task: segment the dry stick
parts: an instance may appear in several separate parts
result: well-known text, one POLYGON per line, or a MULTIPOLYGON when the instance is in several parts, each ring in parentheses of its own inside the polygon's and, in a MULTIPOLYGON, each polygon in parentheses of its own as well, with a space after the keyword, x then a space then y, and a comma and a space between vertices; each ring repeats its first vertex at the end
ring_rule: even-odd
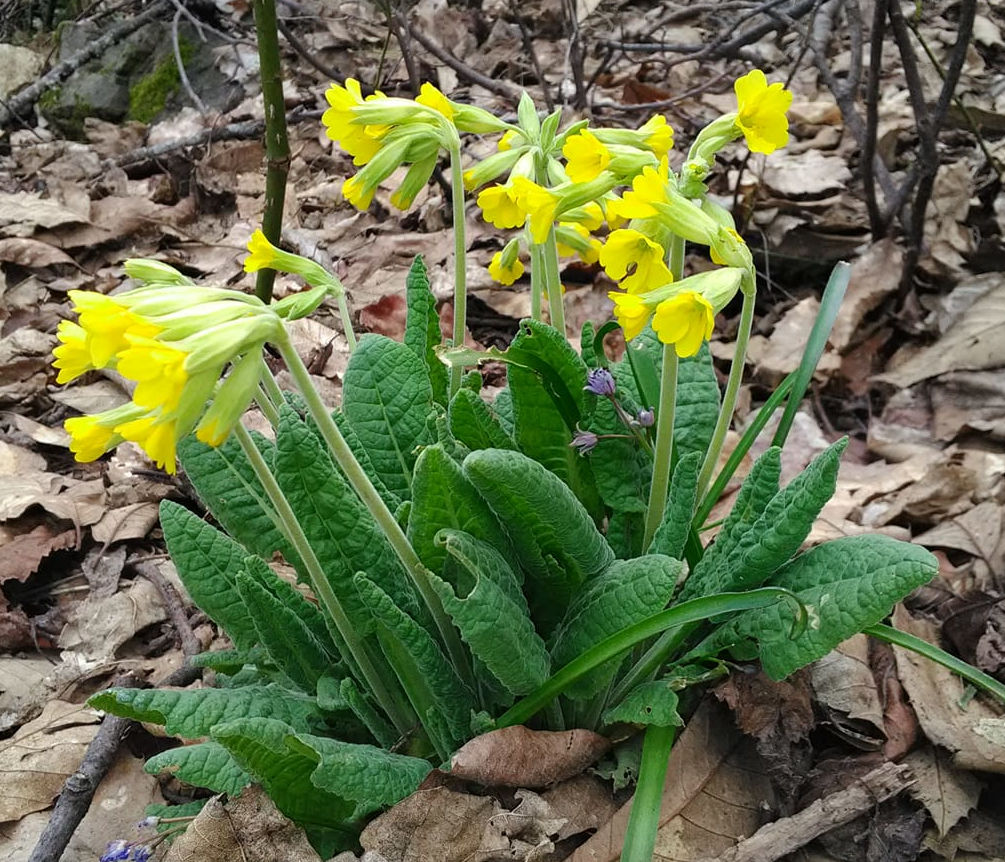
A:
POLYGON ((874 240, 885 235, 889 231, 890 222, 888 214, 881 212, 878 202, 874 169, 877 142, 879 87, 879 71, 881 67, 885 25, 886 9, 889 0, 874 0, 874 13, 871 31, 869 71, 865 97, 866 113, 866 124, 864 132, 864 139, 860 142, 862 157, 861 167, 867 207, 870 220, 870 225, 874 240))
POLYGON ((168 616, 178 635, 183 653, 187 658, 203 652, 203 646, 193 630, 180 595, 173 585, 162 573, 154 561, 130 560, 129 563, 137 573, 151 582, 158 591, 164 601, 168 616))
POLYGON ((313 55, 296 35, 292 31, 285 19, 277 18, 278 29, 297 54, 326 77, 333 80, 339 80, 342 76, 339 72, 324 64, 313 55))
POLYGON ((510 8, 510 13, 516 21, 521 33, 521 39, 524 50, 528 56, 540 86, 547 111, 551 113, 556 107, 546 80, 535 48, 534 48, 532 36, 526 23, 524 16, 520 13, 519 6, 513 4, 510 8))
MULTIPOLYGON (((413 97, 418 95, 421 87, 421 76, 411 48, 410 36, 402 23, 403 18, 396 10, 391 8, 392 0, 388 0, 389 4, 387 10, 388 24, 398 43, 407 72, 413 97)), ((438 174, 437 181, 442 183, 444 179, 441 171, 437 168, 438 174)))
POLYGON ((207 114, 206 106, 193 88, 187 74, 181 52, 179 34, 179 23, 183 12, 179 8, 172 19, 172 41, 173 51, 180 82, 187 94, 201 114, 207 114))
POLYGON ((20 91, 6 102, 5 106, 0 107, 0 129, 6 127, 11 120, 33 107, 44 92, 57 85, 89 60, 101 54, 111 46, 120 42, 128 35, 155 19, 164 11, 166 5, 162 0, 158 0, 151 7, 141 14, 127 19, 113 26, 102 36, 89 44, 75 55, 56 65, 34 83, 20 91))
POLYGON ((824 833, 849 822, 873 809, 877 804, 895 796, 915 782, 908 767, 887 762, 875 769, 846 788, 823 797, 795 814, 766 825, 716 858, 713 862, 772 862, 797 850, 824 833))
MULTIPOLYGON (((290 160, 281 73, 275 0, 252 0, 256 30, 262 92, 265 114, 266 186, 262 230, 266 238, 274 245, 278 245, 281 239, 284 203, 290 160)), ((260 269, 256 276, 255 295, 265 303, 270 303, 276 272, 271 269, 260 269)))
POLYGON ((469 81, 491 91, 515 104, 519 100, 520 90, 502 81, 497 81, 482 74, 464 63, 408 22, 406 18, 395 10, 394 15, 406 32, 435 57, 469 81))

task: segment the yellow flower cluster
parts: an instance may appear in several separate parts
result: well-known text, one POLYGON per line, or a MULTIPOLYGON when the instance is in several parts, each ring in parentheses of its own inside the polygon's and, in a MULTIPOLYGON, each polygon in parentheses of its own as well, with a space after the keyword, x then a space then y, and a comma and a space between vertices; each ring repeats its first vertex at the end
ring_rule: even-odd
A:
POLYGON ((78 321, 61 321, 57 331, 59 343, 54 352, 58 383, 66 383, 93 369, 113 368, 135 385, 130 403, 102 413, 68 419, 64 425, 71 438, 70 449, 80 461, 92 461, 123 440, 137 442, 160 467, 174 473, 176 441, 196 427, 200 440, 217 446, 225 439, 255 393, 261 369, 261 347, 277 330, 281 319, 253 297, 221 288, 196 288, 178 272, 155 261, 127 261, 127 273, 149 279, 145 286, 113 296, 84 291, 69 292, 78 321), (234 365, 229 377, 218 387, 220 376, 228 362, 234 365))

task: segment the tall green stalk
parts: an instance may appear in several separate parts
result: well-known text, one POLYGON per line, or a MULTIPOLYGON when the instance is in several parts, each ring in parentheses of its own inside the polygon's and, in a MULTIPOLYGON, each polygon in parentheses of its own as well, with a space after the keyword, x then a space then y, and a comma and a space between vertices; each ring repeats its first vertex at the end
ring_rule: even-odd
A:
POLYGON ((557 244, 554 227, 552 227, 542 249, 545 273, 544 285, 548 300, 550 322, 564 337, 566 333, 564 309, 564 300, 562 289, 557 244))
POLYGON ((458 673, 473 688, 473 680, 466 652, 458 634, 431 585, 428 571, 421 562, 398 523, 351 450, 314 387, 307 369, 294 347, 287 333, 283 330, 282 336, 275 342, 281 353, 310 413, 337 464, 388 540, 429 610, 441 635, 443 643, 458 673))
POLYGON ((651 862, 659 825, 662 798, 669 758, 676 733, 676 727, 651 725, 646 729, 642 749, 638 779, 623 843, 621 862, 651 862))
MULTIPOLYGON (((454 272, 453 347, 459 348, 464 346, 466 322, 466 240, 464 190, 460 143, 455 130, 450 148, 453 227, 455 247, 454 258, 454 272)), ((460 387, 463 373, 463 366, 451 366, 450 375, 450 395, 455 394, 460 387)))
MULTIPOLYGON (((266 183, 262 230, 266 238, 274 245, 279 245, 281 239, 284 203, 290 159, 282 81, 275 0, 253 0, 252 4, 256 31, 265 122, 266 183)), ((266 303, 271 302, 275 273, 273 269, 260 269, 257 274, 255 292, 257 297, 266 303)))
POLYGON ((244 425, 238 424, 234 432, 241 446, 277 515, 282 532, 302 560, 309 576, 312 588, 333 624, 341 646, 345 647, 347 657, 356 665, 377 701, 400 733, 404 735, 414 727, 416 721, 395 696, 373 662, 362 640, 360 639, 333 590, 318 559, 291 506, 244 425))
POLYGON ((542 297, 545 290, 544 286, 545 280, 543 251, 540 245, 530 244, 531 268, 531 315, 532 319, 540 321, 542 317, 542 297))
POLYGON ((734 412, 745 365, 745 358, 752 327, 756 292, 752 277, 745 277, 741 289, 743 293, 743 299, 739 324, 732 363, 716 425, 698 478, 696 499, 701 500, 717 464, 734 412))

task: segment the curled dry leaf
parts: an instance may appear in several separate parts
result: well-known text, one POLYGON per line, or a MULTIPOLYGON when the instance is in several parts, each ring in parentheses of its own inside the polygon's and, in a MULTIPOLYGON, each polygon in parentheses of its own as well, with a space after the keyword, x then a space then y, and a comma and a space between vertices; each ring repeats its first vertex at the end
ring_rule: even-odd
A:
POLYGON ((911 753, 904 762, 914 774, 916 781, 909 789, 910 794, 925 806, 933 821, 940 839, 945 837, 951 829, 977 805, 983 785, 973 773, 959 769, 950 762, 950 756, 942 749, 933 746, 911 753))
POLYGON ((301 829, 281 814, 259 785, 251 785, 236 798, 224 803, 219 796, 211 799, 192 822, 184 834, 177 838, 164 858, 164 862, 276 862, 320 862, 320 858, 301 829))
POLYGON ((858 634, 839 645, 827 655, 813 664, 810 669, 811 680, 816 699, 828 708, 846 714, 849 719, 869 722, 880 732, 883 728, 883 709, 869 663, 868 641, 865 635, 858 634))
POLYGON ((543 787, 571 777, 581 772, 609 749, 609 739, 591 731, 580 729, 568 731, 535 731, 522 726, 515 726, 492 731, 472 739, 458 750, 451 760, 450 771, 452 776, 490 786, 523 787, 543 787))

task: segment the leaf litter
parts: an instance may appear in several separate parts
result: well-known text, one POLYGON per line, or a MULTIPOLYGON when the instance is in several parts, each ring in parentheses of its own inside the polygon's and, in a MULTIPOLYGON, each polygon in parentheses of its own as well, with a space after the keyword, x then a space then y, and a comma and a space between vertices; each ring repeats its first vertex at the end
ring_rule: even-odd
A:
MULTIPOLYGON (((220 60, 245 85, 244 99, 223 116, 207 118, 189 109, 168 114, 152 125, 85 120, 85 142, 65 141, 43 127, 13 131, 0 165, 0 366, 0 648, 0 726, 14 738, 70 699, 80 700, 107 679, 109 663, 132 663, 162 676, 180 657, 158 591, 113 555, 162 552, 154 508, 165 497, 192 499, 184 484, 157 474, 134 448, 124 444, 106 465, 72 464, 61 420, 126 396, 118 381, 98 378, 72 391, 56 388, 49 365, 56 324, 68 314, 67 289, 112 289, 122 280, 122 261, 129 256, 157 256, 202 280, 231 284, 240 278, 244 241, 261 216, 261 148, 255 141, 222 141, 140 164, 121 159, 143 146, 175 140, 208 125, 261 117, 254 76, 240 70, 243 46, 220 60)), ((946 135, 947 150, 927 216, 919 279, 905 297, 899 283, 902 250, 893 240, 869 238, 854 145, 832 96, 812 68, 792 66, 794 141, 765 167, 758 158, 731 157, 719 195, 750 209, 748 238, 762 255, 769 284, 761 298, 765 323, 751 351, 748 403, 760 403, 768 388, 796 366, 827 264, 843 256, 854 260, 852 283, 800 418, 793 466, 845 431, 860 441, 842 464, 837 491, 809 542, 876 529, 938 549, 944 562, 936 605, 926 611, 959 653, 1001 679, 1005 665, 1003 498, 1005 410, 1000 329, 1002 281, 992 262, 1003 252, 1005 208, 962 121, 946 135)), ((898 651, 891 667, 859 640, 842 646, 808 673, 818 716, 807 717, 805 695, 789 719, 842 750, 860 773, 880 756, 902 757, 920 728, 922 746, 906 756, 920 779, 937 770, 939 793, 912 790, 930 819, 923 844, 934 857, 950 859, 959 851, 990 859, 1002 844, 982 807, 1001 767, 1001 718, 980 699, 969 701, 956 681, 898 651)), ((449 297, 450 262, 442 191, 431 185, 409 217, 396 216, 384 191, 369 214, 356 213, 340 199, 346 158, 330 150, 312 121, 294 124, 287 222, 299 246, 315 248, 333 262, 365 330, 398 333, 402 281, 413 254, 424 253, 436 295, 449 297)), ((716 855, 771 817, 789 813, 771 788, 764 739, 776 739, 775 759, 795 758, 777 691, 769 686, 733 700, 736 719, 758 742, 742 743, 728 718, 699 712, 683 735, 670 766, 690 790, 668 787, 659 846, 665 859, 716 855)), ((424 847, 466 846, 461 827, 471 827, 471 851, 507 858, 561 858, 584 833, 562 833, 575 817, 547 798, 578 778, 506 802, 436 787, 386 813, 386 843, 403 827, 393 819, 413 805, 429 828, 454 823, 424 847)), ((500 80, 522 76, 539 90, 520 24, 495 3, 477 10, 421 0, 414 21, 473 69, 500 80)), ((676 96, 700 80, 727 82, 735 65, 713 56, 661 68, 623 53, 607 71, 590 55, 586 72, 597 75, 593 105, 598 112, 676 96)), ((345 4, 330 18, 308 3, 301 28, 308 50, 365 80, 374 80, 386 32, 365 3, 345 4)), ((980 14, 958 94, 985 123, 986 146, 1001 161, 1004 105, 992 60, 1002 48, 1000 12, 980 14)), ((484 304, 486 323, 472 330, 475 344, 505 343, 507 326, 527 312, 527 286, 493 287, 483 269, 501 241, 470 212, 471 294, 484 304)), ((571 93, 560 3, 536 3, 523 21, 551 96, 571 93)), ((294 334, 326 396, 338 395, 347 355, 335 309, 328 307, 294 334)), ((584 40, 646 40, 666 10, 577 3, 584 40)), ((879 104, 880 152, 888 161, 915 126, 898 64, 885 62, 879 104)), ((608 284, 595 268, 576 266, 564 270, 571 327, 605 317, 608 284)), ((692 127, 731 100, 724 83, 669 105, 671 123, 692 127)), ((504 111, 503 98, 427 57, 423 69, 449 94, 459 88, 478 104, 504 111)), ((324 79, 291 52, 285 56, 290 103, 317 106, 324 79)), ((624 808, 609 821, 584 820, 595 833, 571 858, 614 858, 624 808)), ((722 15, 696 11, 674 27, 674 41, 710 43, 724 28, 722 15)), ((744 60, 787 68, 799 45, 768 34, 744 60)), ((953 40, 950 3, 923 16, 922 31, 938 50, 953 40)), ((727 313, 714 354, 728 357, 735 318, 727 313)), ((604 809, 593 783, 582 809, 611 810, 622 802, 609 795, 604 809)), ((916 810, 889 808, 888 824, 915 824, 916 810)), ((401 81, 401 56, 392 41, 385 61, 401 81)), ((294 836, 279 831, 282 854, 293 859, 294 836)), ((82 720, 67 737, 84 740, 94 725, 82 720)), ((923 624, 899 610, 896 623, 920 631, 923 624)), ((235 6, 226 27, 246 25, 235 6)), ((847 52, 831 58, 836 69, 847 68, 847 52)), ((440 303, 441 320, 451 320, 449 300, 440 303)), ((279 296, 298 288, 280 278, 279 296)))

